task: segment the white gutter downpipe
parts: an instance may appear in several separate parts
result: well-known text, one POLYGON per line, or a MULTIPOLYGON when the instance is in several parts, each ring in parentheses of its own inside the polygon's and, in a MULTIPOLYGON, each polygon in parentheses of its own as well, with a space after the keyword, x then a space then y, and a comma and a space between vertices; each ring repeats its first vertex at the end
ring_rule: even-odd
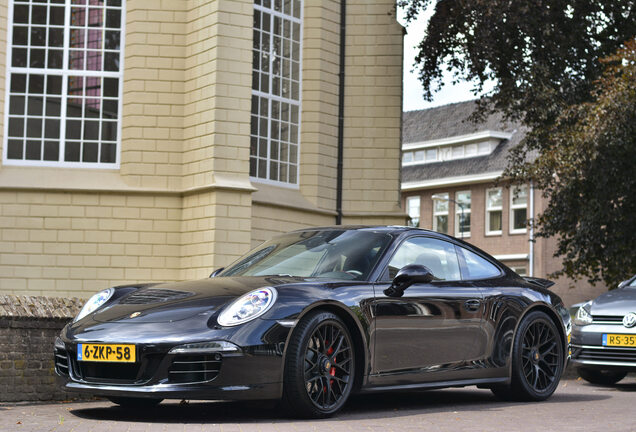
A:
POLYGON ((529 210, 530 214, 529 249, 529 276, 534 278, 534 216, 534 191, 533 184, 534 183, 530 182, 530 197, 529 210))

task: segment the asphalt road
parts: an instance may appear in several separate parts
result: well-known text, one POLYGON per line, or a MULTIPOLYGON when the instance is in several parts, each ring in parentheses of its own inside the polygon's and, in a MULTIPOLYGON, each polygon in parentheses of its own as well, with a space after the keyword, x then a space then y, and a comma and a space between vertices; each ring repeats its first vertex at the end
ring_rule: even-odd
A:
POLYGON ((267 404, 191 401, 184 403, 168 401, 151 410, 130 413, 104 401, 24 405, 0 405, 0 431, 75 431, 79 432, 160 431, 269 431, 276 432, 299 431, 397 431, 401 432, 429 430, 434 431, 560 431, 594 431, 615 432, 636 430, 636 414, 634 410, 636 399, 636 377, 630 376, 617 385, 609 388, 594 386, 580 380, 564 380, 550 400, 539 403, 505 403, 497 401, 489 391, 473 388, 449 389, 419 392, 397 393, 354 397, 338 416, 325 420, 296 420, 282 417, 267 404))

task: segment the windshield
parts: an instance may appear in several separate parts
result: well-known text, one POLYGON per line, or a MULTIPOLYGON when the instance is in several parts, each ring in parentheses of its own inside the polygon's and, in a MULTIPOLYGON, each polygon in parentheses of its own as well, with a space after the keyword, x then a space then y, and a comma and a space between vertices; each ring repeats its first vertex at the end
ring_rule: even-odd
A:
POLYGON ((220 274, 220 276, 255 276, 278 275, 338 279, 366 280, 392 238, 388 234, 369 231, 345 230, 319 230, 287 233, 264 243, 241 258, 220 274))

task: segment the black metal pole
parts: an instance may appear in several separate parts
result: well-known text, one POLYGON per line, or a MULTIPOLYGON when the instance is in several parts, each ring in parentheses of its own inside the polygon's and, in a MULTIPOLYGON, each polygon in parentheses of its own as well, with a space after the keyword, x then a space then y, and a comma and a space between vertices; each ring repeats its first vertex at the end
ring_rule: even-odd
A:
POLYGON ((343 193, 343 170, 344 136, 344 113, 345 69, 346 17, 346 0, 341 0, 340 15, 340 44, 339 87, 338 125, 338 132, 337 143, 338 147, 337 156, 337 165, 336 216, 336 225, 341 225, 343 213, 342 209, 343 193))

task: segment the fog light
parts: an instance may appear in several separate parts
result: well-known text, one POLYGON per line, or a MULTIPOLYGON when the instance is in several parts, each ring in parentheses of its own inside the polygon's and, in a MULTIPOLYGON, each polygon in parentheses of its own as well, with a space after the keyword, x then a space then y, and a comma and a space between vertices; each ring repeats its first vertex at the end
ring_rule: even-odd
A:
POLYGON ((184 354, 203 353, 226 352, 239 352, 240 348, 234 344, 224 341, 214 341, 210 342, 194 343, 176 346, 169 351, 169 354, 184 354))

